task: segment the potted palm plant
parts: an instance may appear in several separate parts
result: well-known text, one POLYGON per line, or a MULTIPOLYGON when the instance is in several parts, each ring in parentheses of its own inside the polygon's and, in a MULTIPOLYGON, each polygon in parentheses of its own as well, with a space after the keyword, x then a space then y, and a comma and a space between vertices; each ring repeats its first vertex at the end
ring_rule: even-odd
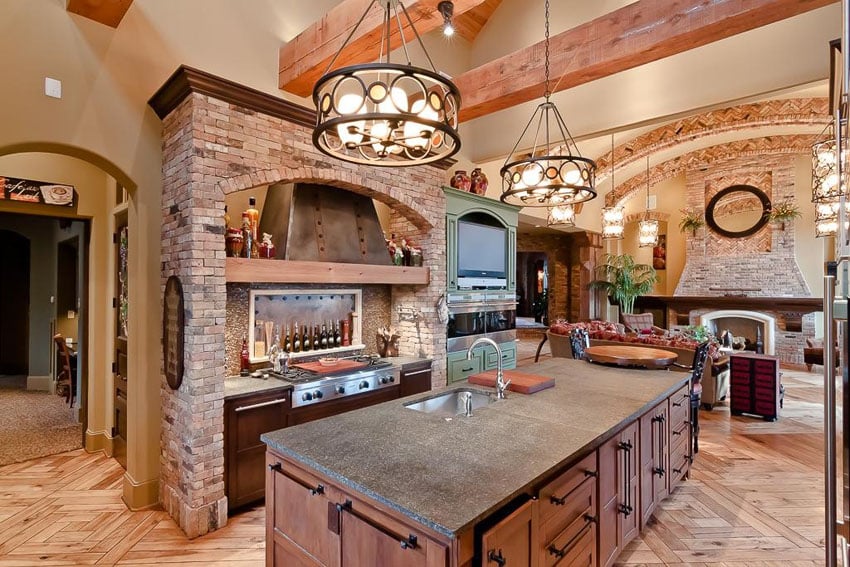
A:
POLYGON ((706 224, 703 216, 701 212, 696 211, 689 209, 682 209, 682 218, 678 225, 681 233, 682 232, 690 231, 694 237, 697 230, 706 224))
POLYGON ((773 204, 769 216, 771 222, 779 224, 781 230, 785 230, 785 222, 801 217, 802 213, 797 205, 793 203, 790 199, 787 199, 773 204))
POLYGON ((632 314, 635 300, 638 296, 649 293, 657 281, 657 275, 655 269, 647 264, 637 264, 632 256, 628 254, 605 254, 604 262, 596 267, 597 280, 590 282, 589 289, 605 291, 609 297, 618 303, 622 313, 632 314))

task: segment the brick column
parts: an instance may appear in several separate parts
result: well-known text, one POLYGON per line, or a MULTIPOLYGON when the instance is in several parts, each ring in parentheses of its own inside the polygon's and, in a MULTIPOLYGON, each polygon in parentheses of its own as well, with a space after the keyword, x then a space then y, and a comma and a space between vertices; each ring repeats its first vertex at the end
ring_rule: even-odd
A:
POLYGON ((182 282, 185 306, 185 370, 182 386, 174 391, 161 379, 161 501, 165 509, 189 537, 197 537, 225 525, 227 516, 227 501, 224 495, 223 470, 223 425, 225 294, 223 227, 223 196, 215 184, 204 180, 196 155, 197 137, 193 134, 194 98, 190 96, 163 120, 162 265, 162 286, 170 275, 177 275, 182 282))

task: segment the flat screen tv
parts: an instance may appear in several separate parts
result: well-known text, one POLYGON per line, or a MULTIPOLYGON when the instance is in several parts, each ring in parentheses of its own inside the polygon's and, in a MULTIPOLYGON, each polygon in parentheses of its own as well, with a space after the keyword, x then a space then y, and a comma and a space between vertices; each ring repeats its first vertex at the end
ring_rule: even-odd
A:
POLYGON ((491 288, 498 288, 505 287, 506 279, 506 228, 493 226, 462 220, 458 220, 457 248, 458 252, 457 263, 458 286, 466 288, 472 287, 491 288))

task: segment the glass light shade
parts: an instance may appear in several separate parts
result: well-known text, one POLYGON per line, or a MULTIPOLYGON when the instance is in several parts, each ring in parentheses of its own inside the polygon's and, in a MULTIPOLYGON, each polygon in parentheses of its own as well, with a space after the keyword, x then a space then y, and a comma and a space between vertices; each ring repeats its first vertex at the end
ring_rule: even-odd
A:
MULTIPOLYGON (((815 216, 815 229, 816 237, 834 236, 838 232, 839 221, 838 214, 840 207, 839 201, 824 201, 816 203, 815 216)), ((850 228, 850 202, 845 203, 845 228, 850 228)))
MULTIPOLYGON (((341 124, 337 126, 337 133, 343 144, 355 146, 361 142, 364 136, 358 132, 363 132, 365 125, 365 121, 361 120, 350 120, 345 124, 341 124)), ((365 113, 365 107, 363 104, 363 98, 358 95, 353 93, 341 95, 338 106, 341 114, 351 117, 356 115, 365 113)))
MULTIPOLYGON (((846 183, 839 184, 838 167, 836 156, 836 145, 833 138, 814 144, 812 148, 812 202, 835 200, 846 193, 846 183)), ((842 153, 846 156, 846 151, 842 153)))
POLYGON ((659 224, 657 220, 644 220, 639 222, 639 247, 649 247, 656 246, 658 242, 659 224))
POLYGON ((602 208, 602 237, 605 239, 622 239, 624 234, 625 220, 624 209, 618 206, 602 208))
POLYGON ((549 208, 547 224, 550 226, 575 226, 575 210, 572 204, 566 204, 564 205, 559 205, 549 208))

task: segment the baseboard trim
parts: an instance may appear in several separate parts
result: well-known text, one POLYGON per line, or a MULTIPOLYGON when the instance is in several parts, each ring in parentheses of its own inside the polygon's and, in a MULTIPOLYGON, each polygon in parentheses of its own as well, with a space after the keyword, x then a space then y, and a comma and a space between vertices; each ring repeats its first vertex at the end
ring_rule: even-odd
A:
POLYGON ((94 432, 86 430, 85 447, 86 451, 90 453, 103 452, 107 457, 113 457, 114 451, 113 438, 108 435, 106 431, 94 432))
POLYGON ((133 511, 139 511, 158 507, 159 501, 159 478, 137 483, 126 471, 123 478, 123 490, 122 499, 129 509, 133 511))
POLYGON ((27 376, 27 390, 44 391, 54 393, 53 386, 53 381, 51 376, 48 375, 44 376, 27 376))

